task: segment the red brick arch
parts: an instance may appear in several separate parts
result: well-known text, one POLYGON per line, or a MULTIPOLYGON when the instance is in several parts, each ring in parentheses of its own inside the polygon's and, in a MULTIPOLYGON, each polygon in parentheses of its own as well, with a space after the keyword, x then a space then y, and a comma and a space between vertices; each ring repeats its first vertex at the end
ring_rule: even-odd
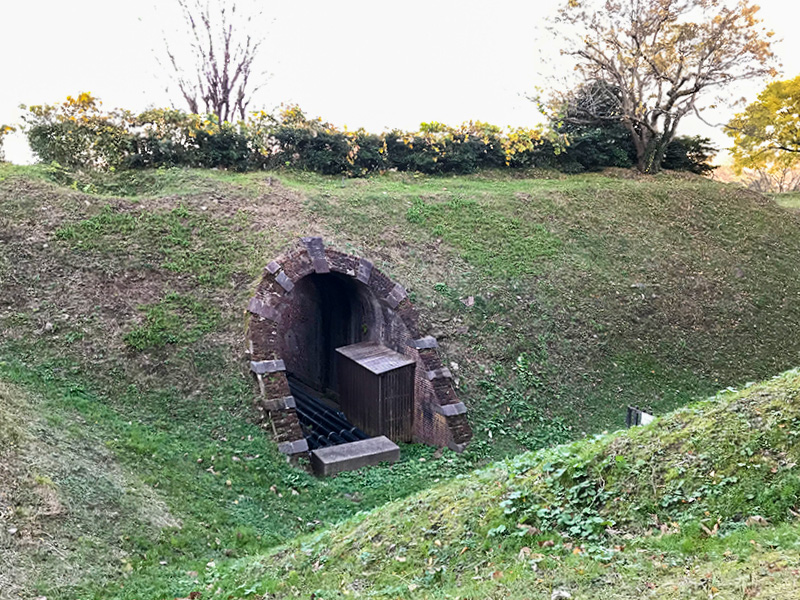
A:
POLYGON ((434 337, 421 337, 418 326, 418 316, 403 286, 393 281, 367 260, 325 246, 321 237, 307 237, 301 239, 265 267, 262 278, 248 306, 249 319, 247 333, 250 367, 258 386, 257 407, 261 413, 262 427, 271 429, 280 450, 290 456, 308 451, 308 445, 303 437, 286 377, 285 346, 286 332, 298 325, 296 286, 309 275, 335 273, 351 281, 381 314, 371 338, 413 359, 417 362, 413 421, 413 440, 461 451, 472 436, 464 404, 458 400, 449 369, 442 364, 434 337))

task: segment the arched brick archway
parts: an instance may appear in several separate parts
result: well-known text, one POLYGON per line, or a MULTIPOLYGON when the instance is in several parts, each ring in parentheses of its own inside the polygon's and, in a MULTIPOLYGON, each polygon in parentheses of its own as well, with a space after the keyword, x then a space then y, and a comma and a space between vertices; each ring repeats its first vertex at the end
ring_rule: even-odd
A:
POLYGON ((369 261, 325 246, 321 237, 309 237, 301 239, 265 267, 262 278, 248 306, 249 320, 247 334, 251 370, 258 384, 257 407, 261 413, 263 426, 272 430, 281 451, 291 456, 308 451, 308 446, 303 436, 286 376, 287 367, 322 389, 332 380, 330 355, 335 346, 367 340, 376 341, 416 361, 413 425, 413 440, 462 451, 472 435, 466 416, 466 407, 458 399, 452 384, 452 374, 441 362, 434 337, 420 335, 417 314, 403 287, 386 276, 369 261), (323 336, 318 323, 327 319, 334 323, 327 325, 323 336))

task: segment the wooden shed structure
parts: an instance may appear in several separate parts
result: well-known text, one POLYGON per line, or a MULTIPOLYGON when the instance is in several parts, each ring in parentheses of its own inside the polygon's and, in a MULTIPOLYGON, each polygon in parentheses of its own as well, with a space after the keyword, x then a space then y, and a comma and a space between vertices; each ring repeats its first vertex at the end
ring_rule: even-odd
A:
POLYGON ((411 442, 413 433, 413 425, 416 360, 396 352, 374 341, 366 341, 335 349, 338 355, 338 386, 340 407, 352 423, 371 436, 385 436, 394 441, 411 442))

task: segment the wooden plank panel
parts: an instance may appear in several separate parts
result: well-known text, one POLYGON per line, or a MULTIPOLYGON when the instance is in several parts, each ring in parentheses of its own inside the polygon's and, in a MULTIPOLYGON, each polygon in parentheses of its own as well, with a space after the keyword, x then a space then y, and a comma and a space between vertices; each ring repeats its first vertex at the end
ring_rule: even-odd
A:
POLYGON ((370 435, 385 435, 395 441, 411 441, 413 429, 413 407, 415 387, 414 379, 416 364, 414 360, 399 354, 374 342, 369 342, 338 348, 340 406, 350 421, 370 435))

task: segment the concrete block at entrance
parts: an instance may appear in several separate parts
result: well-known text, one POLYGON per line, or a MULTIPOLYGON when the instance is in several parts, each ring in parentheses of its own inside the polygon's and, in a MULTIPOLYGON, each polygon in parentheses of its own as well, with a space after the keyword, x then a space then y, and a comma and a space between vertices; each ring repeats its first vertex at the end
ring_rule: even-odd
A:
POLYGON ((313 471, 318 475, 331 475, 345 471, 358 469, 365 466, 378 464, 382 462, 396 462, 399 458, 399 447, 385 436, 381 436, 359 441, 322 448, 312 451, 311 456, 313 471))

